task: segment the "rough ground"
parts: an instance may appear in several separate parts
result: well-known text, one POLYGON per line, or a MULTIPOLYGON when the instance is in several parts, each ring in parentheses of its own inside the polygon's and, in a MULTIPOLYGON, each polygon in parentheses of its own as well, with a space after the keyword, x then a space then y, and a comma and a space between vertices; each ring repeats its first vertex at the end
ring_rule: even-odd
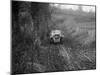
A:
POLYGON ((73 11, 56 9, 55 10, 51 15, 51 18, 52 22, 46 23, 48 16, 43 13, 47 11, 45 7, 44 8, 45 4, 40 3, 39 6, 37 2, 35 5, 33 1, 33 5, 32 9, 29 10, 30 6, 30 3, 26 2, 26 8, 23 1, 21 5, 24 7, 19 8, 25 10, 22 14, 18 9, 14 9, 18 6, 15 1, 15 3, 13 5, 14 8, 12 18, 12 55, 12 73, 16 74, 23 73, 31 73, 50 72, 67 71, 86 70, 95 69, 96 67, 96 51, 95 26, 95 17, 94 13, 80 13, 76 11, 73 11), (49 38, 45 37, 45 31, 49 31, 44 28, 48 25, 51 25, 52 23, 51 30, 54 26, 56 28, 54 29, 59 29, 63 31, 65 36, 64 39, 63 44, 59 44, 55 45, 56 44, 50 44, 48 39, 49 38), (40 26, 38 31, 39 31, 39 34, 35 34, 38 32, 33 29, 38 25, 40 26), (38 36, 42 36, 42 32, 43 34, 42 40, 40 37, 36 37, 38 36), (40 7, 41 7, 45 9, 41 11, 40 7), (38 20, 36 24, 34 19, 36 19, 38 20), (34 15, 30 14, 30 12, 33 12, 34 15), (45 18, 44 19, 44 14, 47 17, 45 18), (17 15, 21 14, 20 15, 20 16, 17 15), (29 5, 29 9, 28 7, 29 5))

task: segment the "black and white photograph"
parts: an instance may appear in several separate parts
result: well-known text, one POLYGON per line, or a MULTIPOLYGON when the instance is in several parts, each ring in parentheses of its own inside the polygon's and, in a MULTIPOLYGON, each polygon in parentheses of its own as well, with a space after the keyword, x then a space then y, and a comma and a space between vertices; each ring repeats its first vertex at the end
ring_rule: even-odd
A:
POLYGON ((92 70, 96 70, 96 5, 73 4, 67 3, 46 2, 26 1, 22 1, 12 0, 11 3, 11 73, 12 75, 21 74, 32 74, 43 73, 62 72, 75 71, 92 70))

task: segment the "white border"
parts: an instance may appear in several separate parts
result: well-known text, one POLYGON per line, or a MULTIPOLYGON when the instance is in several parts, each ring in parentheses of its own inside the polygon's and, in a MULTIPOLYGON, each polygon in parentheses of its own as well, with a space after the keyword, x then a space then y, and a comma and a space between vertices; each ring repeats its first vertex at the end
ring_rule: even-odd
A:
POLYGON ((9 74, 10 70, 10 1, 8 0, 4 0, 0 1, 0 75, 2 75, 9 74))
MULTIPOLYGON (((10 33, 11 35, 10 30, 10 25, 11 27, 10 18, 11 20, 10 15, 11 17, 10 12, 10 0, 1 0, 0 3, 0 52, 1 50, 0 55, 0 75, 10 75, 10 53, 11 55, 10 48, 10 41, 11 43, 10 37, 10 33)), ((97 23, 96 26, 97 24, 96 30, 97 38, 96 36, 97 44, 97 68, 96 70, 92 70, 76 71, 60 72, 51 73, 47 73, 33 74, 36 75, 65 75, 67 74, 72 75, 76 75, 74 74, 78 75, 82 74, 80 75, 99 75, 100 71, 100 45, 99 47, 100 43, 100 28, 99 30, 100 26, 100 1, 98 0, 22 0, 25 1, 30 1, 45 2, 49 2, 64 3, 79 4, 94 5, 96 5, 97 9, 97 17, 96 15, 97 19, 97 23)), ((30 73, 29 75, 31 75, 30 73)))

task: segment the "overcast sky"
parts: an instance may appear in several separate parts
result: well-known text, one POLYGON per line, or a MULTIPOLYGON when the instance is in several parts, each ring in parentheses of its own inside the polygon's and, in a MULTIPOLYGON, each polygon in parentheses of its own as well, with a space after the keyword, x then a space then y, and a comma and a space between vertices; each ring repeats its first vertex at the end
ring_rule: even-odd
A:
POLYGON ((50 4, 53 6, 63 9, 71 9, 75 11, 80 9, 78 8, 81 7, 82 9, 82 11, 87 12, 95 12, 95 6, 87 6, 83 5, 85 6, 73 5, 67 5, 55 4, 50 4))

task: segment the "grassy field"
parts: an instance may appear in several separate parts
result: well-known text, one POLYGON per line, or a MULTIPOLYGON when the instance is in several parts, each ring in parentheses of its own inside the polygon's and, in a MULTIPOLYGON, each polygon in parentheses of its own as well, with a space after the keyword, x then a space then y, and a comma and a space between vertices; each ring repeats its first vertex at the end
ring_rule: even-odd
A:
POLYGON ((95 41, 95 34, 96 36, 95 31, 96 27, 95 23, 96 25, 95 20, 95 13, 85 13, 85 12, 81 14, 81 13, 78 12, 80 11, 71 11, 65 10, 67 11, 61 10, 59 8, 59 12, 58 10, 53 14, 52 15, 53 18, 51 19, 55 22, 53 23, 56 23, 58 29, 62 29, 60 30, 64 31, 65 35, 65 37, 69 36, 69 35, 75 39, 76 40, 83 44, 87 44, 92 42, 95 41))
MULTIPOLYGON (((53 26, 52 29, 59 29, 63 31, 65 36, 64 39, 63 44, 59 44, 55 45, 56 44, 50 44, 48 38, 47 39, 44 35, 46 28, 43 27, 47 25, 44 22, 48 21, 42 17, 45 15, 39 15, 43 12, 40 12, 38 15, 36 11, 37 16, 35 18, 39 19, 39 21, 37 21, 41 23, 36 23, 36 25, 35 24, 35 20, 32 20, 32 15, 29 14, 31 13, 27 13, 25 12, 26 15, 23 16, 15 16, 16 13, 14 12, 13 18, 12 33, 12 73, 16 74, 23 73, 33 73, 50 72, 67 71, 86 70, 95 69, 96 67, 96 42, 95 33, 96 29, 95 20, 95 13, 87 13, 78 11, 74 11, 57 9, 53 11, 51 15, 51 20, 48 25, 54 24, 51 26, 53 26), (39 36, 42 34, 36 34, 36 31, 34 32, 33 33, 35 26, 39 25, 37 24, 40 24, 40 30, 36 29, 40 32, 39 33, 43 32, 43 40, 41 40, 39 36), (16 18, 16 17, 20 20, 18 22, 16 18)), ((28 10, 24 9, 29 12, 29 8, 28 10)), ((40 8, 39 5, 37 6, 40 8)), ((41 9, 39 9, 40 11, 42 10, 41 9)), ((32 9, 31 12, 33 11, 35 13, 32 9)), ((37 2, 36 6, 38 4, 37 2)), ((42 6, 41 3, 40 5, 42 6)), ((35 14, 33 17, 34 18, 35 14)), ((34 6, 34 3, 33 4, 34 6)), ((45 12, 45 9, 44 10, 45 12)))

